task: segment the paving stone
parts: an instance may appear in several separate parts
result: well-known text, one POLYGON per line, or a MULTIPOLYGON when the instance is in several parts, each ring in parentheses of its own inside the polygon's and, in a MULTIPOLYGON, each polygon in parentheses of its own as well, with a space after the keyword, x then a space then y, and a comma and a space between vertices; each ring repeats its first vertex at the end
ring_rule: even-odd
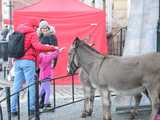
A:
MULTIPOLYGON (((54 112, 41 113, 40 116, 40 120, 102 120, 102 112, 101 101, 100 97, 96 97, 95 100, 93 113, 91 117, 84 118, 80 118, 80 114, 83 108, 83 101, 75 103, 65 106, 57 108, 56 109, 54 112)), ((56 106, 60 106, 64 104, 66 104, 72 102, 72 88, 71 86, 63 85, 57 85, 56 88, 56 106)), ((28 120, 27 103, 27 97, 26 93, 23 97, 23 99, 21 96, 20 116, 21 120, 28 120)), ((112 116, 113 120, 128 120, 129 118, 129 113, 124 111, 120 112, 115 112, 115 104, 113 104, 112 107, 112 116)), ((83 98, 83 93, 82 86, 78 86, 75 86, 75 100, 79 100, 83 98)), ((142 110, 138 115, 136 119, 134 120, 148 120, 149 115, 150 111, 147 110, 145 111, 142 110)), ((7 117, 6 101, 2 103, 4 119, 2 120, 8 120, 7 117)), ((51 95, 51 101, 53 107, 53 95, 51 95)), ((13 120, 17 120, 17 117, 15 117, 11 119, 13 120)), ((95 95, 99 95, 97 91, 95 95)), ((33 120, 35 119, 34 117, 33 120)))

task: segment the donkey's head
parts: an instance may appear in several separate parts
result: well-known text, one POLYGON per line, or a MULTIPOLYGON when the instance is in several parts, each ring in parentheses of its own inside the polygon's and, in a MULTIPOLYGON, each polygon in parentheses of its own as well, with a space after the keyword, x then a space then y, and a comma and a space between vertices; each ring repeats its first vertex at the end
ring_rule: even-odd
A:
POLYGON ((69 50, 68 55, 68 61, 67 70, 69 74, 74 74, 76 71, 80 66, 78 60, 77 49, 81 43, 82 41, 77 37, 74 41, 69 50))
POLYGON ((69 74, 74 74, 79 67, 84 67, 88 64, 92 62, 94 62, 92 61, 96 59, 94 58, 99 58, 96 56, 103 56, 93 48, 91 47, 94 46, 94 43, 90 45, 89 46, 86 42, 88 39, 81 40, 77 37, 74 41, 69 50, 68 57, 68 65, 67 69, 69 74))

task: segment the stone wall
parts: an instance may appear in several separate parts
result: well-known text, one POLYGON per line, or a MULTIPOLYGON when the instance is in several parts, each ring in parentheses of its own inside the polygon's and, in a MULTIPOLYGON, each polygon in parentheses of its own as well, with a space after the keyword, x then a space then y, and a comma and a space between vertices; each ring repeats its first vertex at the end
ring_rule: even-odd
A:
POLYGON ((127 26, 128 12, 128 2, 127 1, 129 0, 113 0, 113 13, 112 17, 113 15, 112 24, 113 30, 118 29, 122 27, 127 26))
MULTIPOLYGON (((112 23, 113 33, 116 30, 121 28, 122 27, 127 26, 128 10, 128 0, 111 0, 112 2, 112 13, 108 13, 106 14, 111 14, 112 18, 112 23)), ((107 8, 107 2, 108 2, 107 0, 103 0, 103 1, 101 0, 101 2, 97 3, 97 0, 81 0, 81 2, 85 2, 84 3, 89 5, 93 7, 99 6, 102 8, 99 9, 105 9, 101 7, 102 6, 106 6, 106 10, 107 8), (100 4, 100 3, 103 4, 105 5, 94 5, 96 4, 100 4)))

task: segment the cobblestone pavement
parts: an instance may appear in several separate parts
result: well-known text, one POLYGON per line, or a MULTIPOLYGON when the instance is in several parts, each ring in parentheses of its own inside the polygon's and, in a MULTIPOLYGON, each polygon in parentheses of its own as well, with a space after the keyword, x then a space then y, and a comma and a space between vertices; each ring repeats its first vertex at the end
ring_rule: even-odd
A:
MULTIPOLYGON (((40 119, 43 120, 102 120, 102 118, 101 101, 99 97, 95 99, 94 108, 94 110, 92 116, 87 118, 80 118, 80 114, 83 108, 83 101, 71 104, 72 105, 69 105, 58 108, 53 112, 41 113, 40 115, 40 119)), ((72 102, 72 86, 68 85, 56 85, 56 106, 59 106, 67 103, 72 102)), ((26 97, 27 95, 23 93, 25 95, 21 96, 21 110, 20 108, 21 114, 21 119, 24 120, 28 120, 27 109, 27 105, 26 103, 27 97, 26 97)), ((112 114, 113 120, 128 120, 129 118, 129 114, 124 112, 118 113, 115 112, 115 108, 114 103, 112 109, 112 114)), ((75 94, 74 96, 76 101, 83 98, 83 93, 82 88, 79 84, 78 86, 75 86, 74 92, 75 94)), ((146 110, 148 111, 143 111, 139 112, 138 117, 134 120, 148 120, 149 113, 150 111, 146 110)), ((4 120, 8 120, 7 117, 6 103, 3 103, 2 105, 4 109, 3 112, 4 116, 4 120)), ((53 94, 50 99, 50 100, 53 106, 53 94)), ((11 120, 17 120, 17 118, 16 117, 11 120)), ((98 92, 96 92, 96 95, 98 95, 98 92)))

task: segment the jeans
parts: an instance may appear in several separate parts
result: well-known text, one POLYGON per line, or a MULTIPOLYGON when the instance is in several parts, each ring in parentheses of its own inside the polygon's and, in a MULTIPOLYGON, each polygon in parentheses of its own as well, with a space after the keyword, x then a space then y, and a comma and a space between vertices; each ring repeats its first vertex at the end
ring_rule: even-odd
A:
MULTIPOLYGON (((29 85, 35 83, 35 62, 30 60, 16 60, 15 65, 15 77, 13 85, 13 93, 15 93, 19 91, 21 89, 25 79, 28 86, 29 85)), ((34 85, 30 87, 29 88, 29 98, 28 98, 30 102, 29 105, 29 109, 31 110, 35 110, 35 85, 34 85)), ((11 112, 15 112, 17 111, 17 107, 18 95, 16 94, 11 97, 11 112)))

